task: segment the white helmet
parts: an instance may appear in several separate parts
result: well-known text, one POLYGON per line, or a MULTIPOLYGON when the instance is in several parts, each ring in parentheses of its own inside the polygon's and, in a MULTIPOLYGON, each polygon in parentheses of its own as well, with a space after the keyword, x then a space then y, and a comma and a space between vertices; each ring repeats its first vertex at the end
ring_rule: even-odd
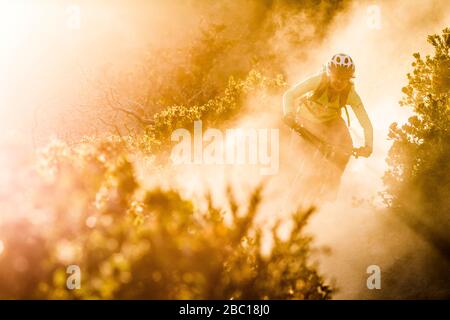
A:
POLYGON ((327 63, 326 70, 328 75, 333 74, 335 74, 339 76, 348 77, 353 77, 354 75, 355 70, 355 66, 352 59, 349 55, 340 53, 342 54, 337 54, 333 56, 329 62, 327 63))

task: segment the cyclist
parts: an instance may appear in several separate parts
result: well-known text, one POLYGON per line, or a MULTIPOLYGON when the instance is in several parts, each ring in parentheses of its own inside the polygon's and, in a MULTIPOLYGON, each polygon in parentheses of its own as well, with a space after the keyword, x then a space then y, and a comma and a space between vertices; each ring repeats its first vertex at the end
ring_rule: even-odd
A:
POLYGON ((355 70, 355 66, 351 57, 345 54, 335 54, 326 65, 323 71, 290 88, 283 96, 283 112, 285 121, 290 127, 300 126, 328 145, 334 146, 339 156, 334 158, 334 162, 338 170, 337 179, 337 185, 351 155, 368 157, 372 154, 373 146, 373 130, 371 122, 365 110, 362 102, 354 87, 353 81, 355 70), (365 146, 357 149, 353 149, 353 143, 347 126, 341 115, 343 108, 346 112, 348 124, 350 124, 347 108, 347 104, 351 107, 364 131, 365 146))

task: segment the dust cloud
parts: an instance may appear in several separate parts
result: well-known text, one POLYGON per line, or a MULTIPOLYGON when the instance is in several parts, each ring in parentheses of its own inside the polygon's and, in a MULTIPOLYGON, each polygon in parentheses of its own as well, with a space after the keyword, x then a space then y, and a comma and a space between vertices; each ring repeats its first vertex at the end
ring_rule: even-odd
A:
MULTIPOLYGON (((325 27, 316 9, 289 16, 289 8, 279 8, 275 0, 269 8, 258 2, 249 1, 244 7, 220 2, 203 10, 177 2, 127 1, 126 5, 118 1, 91 1, 82 12, 79 29, 67 25, 67 7, 72 2, 43 0, 23 12, 20 0, 1 11, 2 35, 5 40, 0 54, 1 72, 0 113, 2 138, 22 140, 25 145, 35 145, 37 131, 45 141, 54 134, 60 137, 77 131, 94 132, 89 121, 84 121, 92 115, 92 109, 104 110, 103 106, 93 104, 99 93, 93 78, 100 78, 112 68, 126 75, 131 66, 143 59, 142 52, 150 45, 165 47, 187 43, 197 35, 195 30, 208 20, 227 20, 226 15, 233 15, 234 28, 264 26, 261 21, 270 21, 279 28, 264 41, 275 54, 275 58, 291 85, 318 71, 333 54, 343 52, 351 55, 357 66, 355 86, 363 101, 374 127, 374 154, 370 159, 352 159, 345 172, 337 201, 319 206, 308 227, 318 246, 330 247, 330 255, 318 255, 320 270, 330 282, 335 281, 339 291, 334 298, 410 298, 449 295, 445 285, 427 271, 433 261, 442 261, 437 253, 385 209, 378 194, 383 188, 381 177, 386 169, 385 158, 391 143, 387 140, 388 127, 393 122, 404 122, 410 114, 408 109, 399 107, 402 86, 406 84, 406 74, 411 70, 412 52, 426 53, 430 48, 426 42, 426 35, 437 33, 450 24, 450 13, 447 0, 395 1, 346 1, 325 27), (371 291, 366 288, 367 266, 380 265, 382 272, 382 290, 371 291), (292 40, 292 30, 302 29, 301 47, 292 40), (5 19, 16 12, 21 12, 19 20, 5 19), (83 114, 82 104, 88 104, 89 117, 83 114)), ((248 112, 229 125, 238 128, 255 127, 280 128, 282 158, 293 159, 288 162, 281 162, 280 175, 262 179, 257 169, 220 167, 169 168, 156 173, 146 185, 164 185, 181 189, 188 197, 198 197, 210 189, 218 202, 225 202, 224 195, 227 183, 233 185, 241 202, 255 185, 264 180, 268 186, 262 211, 262 221, 284 214, 298 205, 308 206, 293 187, 295 178, 300 171, 304 149, 297 149, 299 138, 289 133, 280 122, 281 96, 273 96, 263 101, 257 95, 248 97, 246 103, 248 112)), ((351 112, 351 133, 356 147, 362 145, 362 130, 351 112)), ((323 3, 319 10, 327 10, 323 3)))
MULTIPOLYGON (((411 71, 412 53, 419 52, 423 55, 430 53, 431 46, 426 43, 427 35, 437 33, 450 24, 450 15, 447 1, 378 1, 356 4, 335 21, 329 36, 317 50, 311 65, 318 65, 335 52, 346 52, 354 58, 357 68, 355 86, 363 101, 374 126, 374 155, 368 159, 352 159, 344 175, 338 201, 321 207, 318 214, 311 221, 310 229, 319 243, 330 247, 332 254, 321 262, 325 274, 336 280, 336 286, 341 289, 334 298, 395 298, 448 297, 448 263, 425 241, 411 231, 384 208, 377 193, 383 190, 381 178, 386 168, 385 159, 391 143, 387 140, 388 126, 394 122, 404 123, 411 111, 398 105, 401 95, 401 87, 407 83, 406 74, 411 71), (382 273, 382 290, 369 290, 366 286, 367 277, 366 270, 369 265, 379 265, 382 273), (373 23, 373 6, 379 10, 379 29, 373 23)), ((355 143, 361 143, 362 132, 353 116, 351 131, 355 143)), ((289 68, 293 80, 303 73, 293 68, 289 68)))

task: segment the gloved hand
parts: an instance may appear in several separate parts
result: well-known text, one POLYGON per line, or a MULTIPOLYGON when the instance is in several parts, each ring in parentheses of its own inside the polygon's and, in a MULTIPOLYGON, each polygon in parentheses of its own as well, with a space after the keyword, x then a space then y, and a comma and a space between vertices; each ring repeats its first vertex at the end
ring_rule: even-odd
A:
POLYGON ((363 157, 367 158, 370 157, 373 151, 373 148, 370 146, 366 146, 364 147, 363 147, 355 149, 355 156, 358 157, 363 157))
POLYGON ((295 118, 294 114, 290 113, 286 114, 283 118, 283 121, 290 127, 292 127, 296 125, 297 124, 295 118))

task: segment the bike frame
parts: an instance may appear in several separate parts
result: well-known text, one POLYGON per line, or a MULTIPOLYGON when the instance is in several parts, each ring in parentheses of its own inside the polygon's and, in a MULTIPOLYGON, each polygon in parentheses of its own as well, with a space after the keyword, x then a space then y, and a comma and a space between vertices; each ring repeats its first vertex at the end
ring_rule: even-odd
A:
POLYGON ((289 126, 307 141, 315 147, 321 152, 323 156, 327 158, 331 158, 337 155, 348 156, 352 156, 358 158, 357 152, 357 148, 353 148, 351 152, 348 152, 339 147, 326 142, 321 139, 299 124, 297 123, 290 123, 289 126))

